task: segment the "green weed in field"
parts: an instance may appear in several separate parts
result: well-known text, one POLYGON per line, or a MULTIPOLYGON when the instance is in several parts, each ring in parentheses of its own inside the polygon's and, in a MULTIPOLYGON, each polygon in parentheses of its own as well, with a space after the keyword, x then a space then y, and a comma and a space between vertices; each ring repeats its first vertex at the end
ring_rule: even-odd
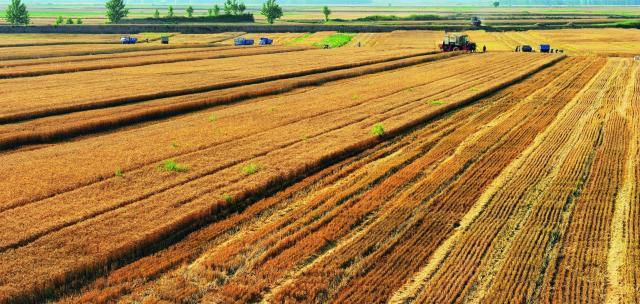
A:
POLYGON ((167 160, 162 164, 160 165, 160 169, 164 171, 171 172, 186 172, 188 171, 188 167, 184 165, 178 163, 174 160, 167 160))
POLYGON ((261 170, 261 167, 259 165, 255 164, 249 164, 247 165, 242 167, 242 171, 247 175, 251 175, 256 173, 261 170))
POLYGON ((385 131, 384 127, 381 123, 377 123, 379 124, 374 125, 372 129, 372 134, 377 136, 380 137, 384 136, 385 135, 385 131))

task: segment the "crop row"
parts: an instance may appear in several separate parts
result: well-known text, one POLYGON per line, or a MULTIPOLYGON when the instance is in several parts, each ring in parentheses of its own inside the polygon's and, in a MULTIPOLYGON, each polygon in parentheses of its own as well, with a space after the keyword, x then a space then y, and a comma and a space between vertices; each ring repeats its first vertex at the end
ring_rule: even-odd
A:
MULTIPOLYGON (((499 87, 554 60, 548 57, 528 57, 514 56, 508 64, 504 64, 504 71, 512 70, 515 64, 523 69, 516 74, 500 73, 478 82, 445 78, 433 84, 424 79, 424 72, 433 66, 415 67, 417 76, 410 70, 364 77, 348 82, 355 87, 349 91, 337 91, 330 87, 321 89, 322 94, 312 90, 230 108, 225 111, 267 111, 274 114, 263 119, 272 120, 276 116, 285 121, 292 118, 264 108, 278 102, 292 107, 286 110, 304 113, 304 109, 294 107, 295 102, 318 108, 320 112, 314 116, 263 132, 211 147, 206 144, 194 142, 202 147, 175 159, 190 166, 190 170, 187 174, 165 173, 149 169, 152 165, 131 172, 125 171, 125 179, 113 177, 91 186, 84 187, 49 199, 49 211, 73 213, 48 216, 45 225, 54 223, 35 238, 17 242, 16 249, 2 253, 3 275, 12 286, 20 286, 14 296, 48 286, 61 284, 80 275, 97 271, 105 265, 131 255, 137 255, 150 245, 178 231, 197 225, 232 205, 225 207, 224 193, 230 193, 235 198, 240 199, 257 194, 282 181, 302 175, 309 170, 345 153, 374 143, 378 140, 365 135, 365 140, 354 143, 353 138, 362 138, 378 120, 384 122, 390 134, 438 114, 442 110, 467 102, 465 98, 473 99, 499 87), (453 87, 449 95, 456 91, 455 97, 445 106, 429 104, 424 98, 444 84, 453 87), (32 258, 40 258, 48 251, 49 259, 58 261, 54 268, 46 263, 29 273, 16 274, 12 271, 32 264, 32 258), (332 103, 310 102, 314 98, 320 100, 328 96, 333 100, 341 100, 337 105, 345 109, 327 114, 325 109, 332 103), (240 170, 247 163, 260 163, 260 171, 248 176, 240 170), (459 93, 459 85, 478 85, 480 92, 459 93), (412 90, 397 88, 397 82, 390 82, 391 77, 401 77, 412 90), (380 87, 376 92, 368 92, 365 85, 357 85, 357 81, 380 87), (67 244, 52 252, 46 248, 61 242, 67 244), (522 58, 531 58, 529 63, 523 65, 522 58), (92 200, 89 204, 82 203, 83 197, 92 200), (50 280, 43 279, 42 272, 48 273, 50 280), (148 190, 147 194, 140 195, 140 189, 148 190), (351 107, 343 103, 350 99, 351 107), (69 244, 64 239, 75 240, 69 244), (132 197, 125 193, 136 193, 132 197)), ((85 158, 93 153, 79 153, 78 148, 89 148, 86 143, 99 143, 102 148, 101 155, 106 155, 110 137, 131 146, 132 142, 124 141, 123 135, 144 139, 145 143, 135 147, 149 146, 153 139, 142 136, 142 129, 55 146, 56 153, 66 146, 85 158)), ((4 217, 30 213, 35 216, 45 211, 34 204, 3 212, 4 217)), ((148 126, 166 135, 167 123, 148 126)), ((229 131, 238 128, 236 117, 227 118, 229 131)), ((138 153, 149 154, 137 148, 125 151, 130 158, 138 153)), ((184 119, 205 119, 204 112, 184 119)), ((452 61, 440 64, 442 69, 450 67, 452 61)), ((77 182, 70 178, 66 184, 72 186, 77 182)), ((84 170, 96 168, 89 166, 77 166, 84 170)), ((7 235, 5 242, 9 241, 16 236, 7 235)), ((181 131, 194 134, 188 127, 181 131)), ((45 152, 41 149, 32 152, 38 154, 45 152)), ((16 157, 28 156, 21 152, 16 157)), ((64 170, 75 174, 76 170, 64 170)), ((211 133, 201 135, 209 138, 211 133)), ((186 122, 176 121, 181 126, 186 122)))
POLYGON ((188 62, 180 62, 157 65, 82 72, 59 75, 51 75, 26 79, 1 79, 3 99, 1 103, 5 108, 4 114, 0 116, 0 123, 10 123, 22 120, 146 101, 156 99, 210 91, 220 89, 306 75, 393 60, 417 55, 416 52, 398 51, 363 52, 347 52, 340 50, 318 50, 281 54, 267 54, 236 58, 200 60, 195 64, 188 62))
POLYGON ((608 88, 604 88, 606 105, 604 109, 607 113, 601 125, 601 136, 598 149, 594 155, 592 168, 586 179, 583 191, 575 203, 566 232, 566 239, 564 239, 559 254, 564 258, 558 264, 557 273, 553 281, 555 283, 551 288, 555 291, 548 301, 573 302, 604 302, 608 283, 607 266, 610 243, 612 236, 611 226, 617 200, 624 181, 624 176, 632 132, 630 117, 625 112, 629 109, 630 97, 627 92, 636 85, 631 74, 638 72, 637 68, 632 69, 630 61, 624 60, 618 69, 620 77, 616 79, 612 77, 612 82, 608 88))
MULTIPOLYGON (((0 129, 0 148, 5 149, 31 144, 46 143, 54 140, 67 139, 75 136, 117 128, 121 128, 132 124, 174 116, 207 108, 238 102, 243 100, 287 92, 302 87, 321 84, 327 82, 390 70, 451 57, 459 54, 444 54, 417 56, 402 56, 398 59, 394 57, 382 60, 376 60, 339 66, 335 66, 276 76, 237 82, 228 85, 233 88, 197 94, 190 94, 177 97, 154 100, 150 102, 116 107, 109 107, 89 112, 85 111, 9 125, 0 129)), ((224 88, 228 84, 222 84, 219 88, 224 88)))
MULTIPOLYGON (((556 80, 548 92, 542 92, 537 97, 558 117, 545 132, 540 135, 516 166, 503 173, 502 184, 494 185, 495 193, 491 194, 486 202, 479 202, 485 206, 482 211, 449 252, 447 258, 426 285, 417 301, 460 301, 464 299, 495 301, 530 299, 539 286, 538 275, 554 244, 549 241, 555 228, 561 224, 560 219, 540 221, 539 217, 550 216, 561 217, 563 208, 568 201, 565 197, 576 188, 583 173, 589 166, 586 157, 593 148, 593 141, 598 136, 597 127, 584 132, 584 136, 593 140, 579 141, 579 136, 566 132, 567 128, 582 130, 584 125, 593 126, 586 122, 589 113, 594 113, 596 108, 587 102, 577 103, 571 100, 600 69, 603 60, 590 63, 580 70, 574 70, 556 80), (557 98, 566 102, 559 106, 555 104, 557 98), (558 166, 548 166, 551 161, 558 161, 558 166), (535 225, 543 225, 544 230, 535 225)), ((606 76, 600 76, 597 81, 604 81, 606 76)))

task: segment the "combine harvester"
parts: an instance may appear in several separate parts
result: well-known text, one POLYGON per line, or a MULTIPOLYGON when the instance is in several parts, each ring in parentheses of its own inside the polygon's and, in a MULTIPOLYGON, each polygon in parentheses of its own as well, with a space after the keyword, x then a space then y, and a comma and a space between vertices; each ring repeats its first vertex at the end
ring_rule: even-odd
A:
POLYGON ((444 52, 457 51, 463 51, 476 52, 476 43, 470 41, 468 35, 446 34, 442 42, 439 46, 440 50, 444 52))

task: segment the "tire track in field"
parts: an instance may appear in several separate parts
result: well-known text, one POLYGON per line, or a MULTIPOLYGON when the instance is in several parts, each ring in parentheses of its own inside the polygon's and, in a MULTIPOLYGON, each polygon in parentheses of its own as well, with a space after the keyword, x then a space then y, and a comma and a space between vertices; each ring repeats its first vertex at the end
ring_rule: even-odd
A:
MULTIPOLYGON (((312 139, 361 122, 369 117, 363 117, 357 120, 346 123, 327 130, 318 131, 317 133, 310 135, 308 139, 299 139, 288 142, 274 149, 266 150, 262 153, 251 155, 212 169, 173 184, 167 185, 163 187, 121 202, 110 207, 84 216, 76 220, 52 227, 39 233, 31 235, 29 238, 20 240, 10 244, 2 244, 0 247, 0 253, 10 249, 15 249, 19 247, 24 246, 46 235, 115 210, 165 192, 194 181, 198 179, 207 177, 242 163, 246 162, 251 159, 263 156, 276 150, 282 150, 307 140, 312 139)), ((405 90, 406 89, 400 89, 384 96, 361 102, 348 107, 329 112, 325 112, 292 122, 288 122, 282 125, 288 125, 306 120, 310 120, 322 116, 328 116, 338 111, 347 111, 352 108, 360 107, 367 103, 371 103, 405 90)), ((206 149, 198 150, 178 155, 192 155, 196 153, 201 153, 205 150, 211 149, 208 144, 206 149)), ((413 104, 431 96, 424 96, 407 102, 407 106, 413 104)), ((442 91, 456 92, 457 85, 452 87, 445 87, 442 91)), ((496 70, 493 75, 499 75, 504 71, 509 70, 509 66, 504 66, 503 70, 496 70)), ((412 110, 411 108, 404 111, 394 116, 400 116, 412 110)), ((474 82, 463 81, 462 83, 468 86, 474 82)), ((198 197, 194 196, 185 200, 185 203, 198 197)), ((2 210, 2 213, 16 208, 2 210)), ((232 184, 241 180, 231 180, 232 184)), ((261 134, 265 134, 271 131, 265 131, 261 134)), ((9 215, 2 215, 5 217, 13 217, 9 215)), ((403 109, 401 107, 392 110, 403 109)), ((23 205, 18 207, 24 207, 29 205, 23 205)), ((481 76, 475 79, 482 79, 481 76)), ((490 74, 483 77, 492 76, 490 74)), ((257 136, 253 134, 250 136, 257 136)), ((204 194, 200 193, 199 196, 204 194)))

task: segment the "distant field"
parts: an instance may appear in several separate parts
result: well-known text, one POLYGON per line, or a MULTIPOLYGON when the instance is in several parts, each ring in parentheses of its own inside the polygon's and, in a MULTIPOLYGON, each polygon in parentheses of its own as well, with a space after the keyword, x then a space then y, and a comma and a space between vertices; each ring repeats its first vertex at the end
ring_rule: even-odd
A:
MULTIPOLYGON (((576 8, 554 7, 501 7, 497 8, 473 6, 437 7, 423 6, 419 7, 370 6, 333 6, 331 19, 350 20, 375 15, 395 15, 401 17, 406 17, 412 15, 430 14, 445 17, 449 17, 462 14, 461 20, 449 20, 433 22, 417 22, 421 24, 441 23, 452 24, 468 23, 466 15, 479 15, 489 25, 544 23, 613 23, 627 20, 636 20, 640 15, 640 7, 580 7, 576 8), (609 19, 612 15, 615 19, 609 19)), ((33 24, 53 24, 58 16, 75 19, 82 18, 85 24, 102 24, 106 23, 105 13, 103 7, 74 7, 59 5, 38 5, 30 9, 33 24)), ((320 6, 286 6, 284 16, 279 22, 312 21, 319 21, 323 19, 320 6)), ((129 18, 141 18, 152 17, 156 8, 160 10, 162 16, 166 15, 167 6, 138 6, 131 9, 129 18)), ((251 7, 247 10, 253 12, 258 23, 265 23, 264 17, 259 14, 259 6, 251 7)), ((209 7, 195 5, 195 15, 206 15, 209 7)), ((175 6, 175 13, 179 16, 185 15, 185 6, 175 6)), ((4 17, 4 12, 0 10, 0 17, 4 17)))

